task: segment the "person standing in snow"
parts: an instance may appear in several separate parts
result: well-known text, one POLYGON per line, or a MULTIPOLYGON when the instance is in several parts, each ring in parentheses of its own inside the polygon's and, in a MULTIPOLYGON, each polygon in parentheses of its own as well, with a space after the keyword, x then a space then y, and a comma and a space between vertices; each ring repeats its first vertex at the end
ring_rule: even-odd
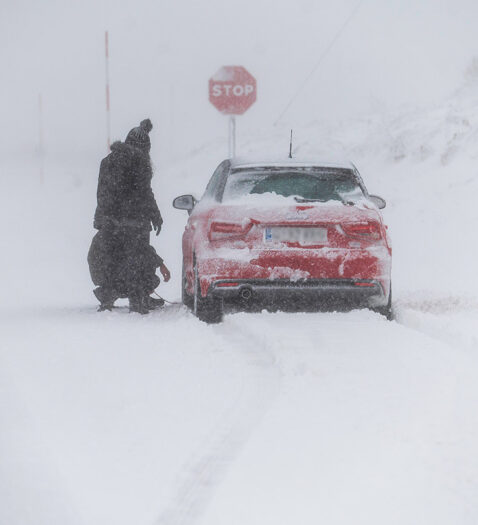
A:
POLYGON ((100 302, 100 310, 111 309, 116 299, 120 297, 128 297, 130 310, 144 314, 155 308, 164 304, 162 300, 149 297, 159 283, 155 271, 158 266, 166 282, 170 279, 170 272, 148 241, 152 227, 158 236, 163 222, 151 187, 152 171, 149 153, 151 146, 149 135, 153 124, 147 118, 129 132, 124 143, 118 141, 111 145, 111 153, 101 162, 97 194, 97 207, 94 219, 94 227, 100 231, 94 237, 88 256, 88 260, 92 279, 97 288, 93 291, 100 302))

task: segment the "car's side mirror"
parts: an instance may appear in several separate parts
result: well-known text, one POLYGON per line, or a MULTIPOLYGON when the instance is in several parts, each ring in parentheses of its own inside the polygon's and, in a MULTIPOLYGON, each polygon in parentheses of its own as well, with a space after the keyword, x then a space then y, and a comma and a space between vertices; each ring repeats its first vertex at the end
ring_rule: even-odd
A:
POLYGON ((378 196, 374 195, 370 195, 369 198, 379 209, 382 209, 386 207, 386 201, 382 198, 378 196))
POLYGON ((177 209, 186 210, 187 210, 189 215, 192 211, 198 201, 191 195, 182 195, 174 199, 173 203, 173 207, 177 209))

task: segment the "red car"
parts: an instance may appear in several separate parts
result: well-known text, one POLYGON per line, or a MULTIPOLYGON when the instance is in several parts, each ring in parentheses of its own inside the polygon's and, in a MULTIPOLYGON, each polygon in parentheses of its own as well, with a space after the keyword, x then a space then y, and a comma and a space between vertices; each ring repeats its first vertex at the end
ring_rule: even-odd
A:
POLYGON ((214 172, 200 201, 189 195, 178 196, 173 203, 174 208, 187 210, 190 215, 182 240, 183 256, 182 299, 192 309, 197 317, 207 322, 218 322, 222 319, 224 305, 231 302, 246 308, 286 309, 293 305, 303 308, 329 309, 338 304, 373 309, 391 318, 391 247, 380 209, 385 207, 384 199, 369 194, 354 164, 336 164, 302 161, 295 159, 256 162, 243 159, 224 160, 214 172))

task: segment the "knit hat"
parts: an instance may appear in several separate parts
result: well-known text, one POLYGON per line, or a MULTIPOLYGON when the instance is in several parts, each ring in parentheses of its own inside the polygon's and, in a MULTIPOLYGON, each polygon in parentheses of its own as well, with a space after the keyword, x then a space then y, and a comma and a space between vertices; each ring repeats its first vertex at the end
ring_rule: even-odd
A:
POLYGON ((149 153, 151 146, 149 135, 148 135, 152 128, 153 127, 150 119, 146 119, 141 122, 139 126, 132 129, 128 134, 126 138, 125 143, 130 145, 144 150, 149 153))

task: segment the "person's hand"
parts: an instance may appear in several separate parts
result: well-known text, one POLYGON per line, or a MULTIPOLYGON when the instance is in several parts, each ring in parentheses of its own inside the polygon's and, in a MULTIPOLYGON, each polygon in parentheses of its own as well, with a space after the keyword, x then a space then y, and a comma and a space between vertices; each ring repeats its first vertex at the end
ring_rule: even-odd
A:
POLYGON ((170 279, 171 275, 169 270, 164 263, 159 267, 161 273, 163 277, 165 282, 168 282, 170 279))
POLYGON ((153 228, 154 231, 156 231, 156 236, 158 236, 161 230, 162 225, 163 221, 160 215, 159 215, 152 217, 151 221, 153 228))

